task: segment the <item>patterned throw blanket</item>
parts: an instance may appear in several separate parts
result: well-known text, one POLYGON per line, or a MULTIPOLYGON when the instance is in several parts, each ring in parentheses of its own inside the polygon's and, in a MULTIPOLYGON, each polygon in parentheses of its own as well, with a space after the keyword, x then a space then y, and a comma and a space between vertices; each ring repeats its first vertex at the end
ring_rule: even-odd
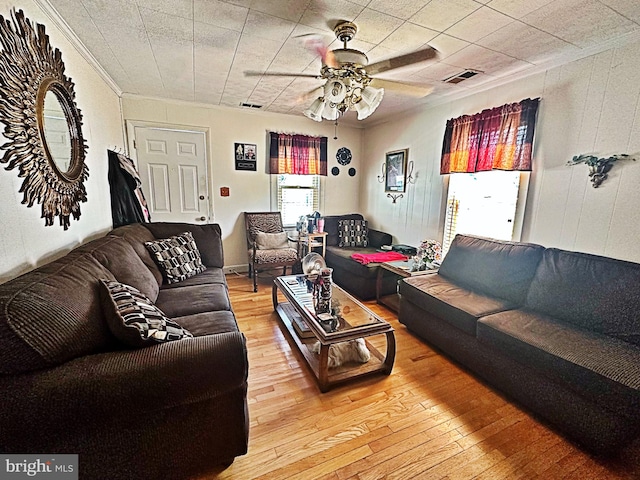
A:
POLYGON ((351 255, 351 258, 360 263, 365 265, 374 262, 378 263, 392 261, 403 260, 407 258, 406 256, 398 252, 392 251, 387 252, 382 252, 362 254, 360 253, 355 253, 351 255))

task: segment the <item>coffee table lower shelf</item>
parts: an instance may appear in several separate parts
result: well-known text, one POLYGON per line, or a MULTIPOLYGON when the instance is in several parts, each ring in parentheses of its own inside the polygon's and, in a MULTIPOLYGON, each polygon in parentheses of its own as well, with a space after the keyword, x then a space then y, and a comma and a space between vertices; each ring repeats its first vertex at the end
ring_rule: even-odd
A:
POLYGON ((370 360, 364 364, 350 362, 339 367, 328 369, 328 355, 329 345, 324 345, 319 355, 311 351, 312 345, 318 340, 314 337, 308 338, 301 338, 297 333, 293 325, 293 318, 301 316, 289 302, 282 302, 277 304, 276 311, 284 332, 296 346, 316 380, 320 389, 323 393, 335 386, 357 378, 378 374, 390 375, 395 357, 395 339, 393 331, 378 333, 386 335, 387 343, 387 353, 385 357, 378 350, 365 339, 365 343, 371 354, 370 360))

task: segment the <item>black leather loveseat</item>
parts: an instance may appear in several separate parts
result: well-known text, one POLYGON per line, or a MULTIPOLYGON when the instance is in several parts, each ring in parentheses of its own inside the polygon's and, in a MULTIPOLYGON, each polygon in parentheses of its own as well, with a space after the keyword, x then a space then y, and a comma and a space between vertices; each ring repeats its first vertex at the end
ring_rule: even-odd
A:
POLYGON ((592 451, 611 453, 637 437, 640 430, 640 264, 530 244, 498 241, 470 236, 457 235, 437 274, 404 279, 400 283, 401 298, 399 320, 413 332, 546 420, 570 438, 592 451))

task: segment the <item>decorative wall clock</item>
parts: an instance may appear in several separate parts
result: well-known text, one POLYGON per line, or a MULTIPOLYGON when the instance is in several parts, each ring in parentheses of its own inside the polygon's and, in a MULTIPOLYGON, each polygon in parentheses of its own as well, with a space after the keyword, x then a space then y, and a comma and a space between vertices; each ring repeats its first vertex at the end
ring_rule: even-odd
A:
POLYGON ((352 156, 351 152, 348 148, 344 147, 343 147, 339 149, 338 150, 336 154, 336 158, 339 164, 342 165, 347 165, 351 162, 352 158, 352 156))
POLYGON ((0 148, 6 152, 0 159, 7 170, 19 169, 18 177, 25 178, 19 190, 23 195, 22 203, 30 207, 36 202, 42 204, 42 216, 45 220, 45 226, 53 225, 54 218, 59 217, 60 224, 66 230, 70 225, 70 216, 77 220, 80 216, 80 202, 86 202, 86 190, 84 184, 89 175, 85 160, 87 146, 81 132, 82 116, 75 103, 74 82, 64 74, 65 67, 60 50, 51 46, 44 26, 26 19, 23 10, 11 10, 11 22, 0 15, 0 96, 3 100, 0 104, 0 121, 5 124, 4 137, 8 140, 0 148))

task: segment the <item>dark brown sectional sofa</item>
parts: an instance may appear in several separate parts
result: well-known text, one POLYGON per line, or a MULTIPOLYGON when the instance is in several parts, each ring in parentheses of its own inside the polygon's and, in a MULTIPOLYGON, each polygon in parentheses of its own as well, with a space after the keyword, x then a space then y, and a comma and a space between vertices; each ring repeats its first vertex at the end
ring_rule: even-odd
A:
POLYGON ((570 438, 592 451, 609 454, 615 452, 638 436, 640 426, 640 264, 530 244, 498 241, 476 237, 457 235, 437 274, 403 279, 399 288, 401 296, 399 320, 413 332, 526 407, 570 438))
POLYGON ((137 478, 186 479, 230 462, 247 451, 248 421, 246 396, 248 367, 245 338, 238 328, 230 303, 224 274, 220 226, 158 223, 129 225, 115 229, 110 234, 72 250, 69 254, 0 286, 0 451, 6 453, 79 454, 80 478, 132 479, 137 478), (108 330, 98 288, 99 279, 116 280, 136 287, 181 326, 189 330, 195 337, 135 349, 125 348, 108 330), (144 246, 144 242, 176 235, 189 230, 193 235, 207 270, 180 283, 164 285, 160 271, 144 246))
MULTIPOLYGON (((325 222, 324 230, 328 233, 326 241, 327 243, 325 259, 327 266, 333 268, 332 276, 334 281, 343 288, 363 300, 376 299, 376 282, 379 263, 371 263, 364 265, 352 259, 351 255, 355 253, 373 253, 379 250, 382 245, 389 245, 393 242, 391 234, 368 228, 369 247, 360 247, 348 248, 339 246, 338 229, 339 220, 365 220, 361 214, 350 214, 330 216, 324 216, 325 222)), ((395 292, 397 288, 397 276, 384 276, 381 295, 387 295, 395 292)))

